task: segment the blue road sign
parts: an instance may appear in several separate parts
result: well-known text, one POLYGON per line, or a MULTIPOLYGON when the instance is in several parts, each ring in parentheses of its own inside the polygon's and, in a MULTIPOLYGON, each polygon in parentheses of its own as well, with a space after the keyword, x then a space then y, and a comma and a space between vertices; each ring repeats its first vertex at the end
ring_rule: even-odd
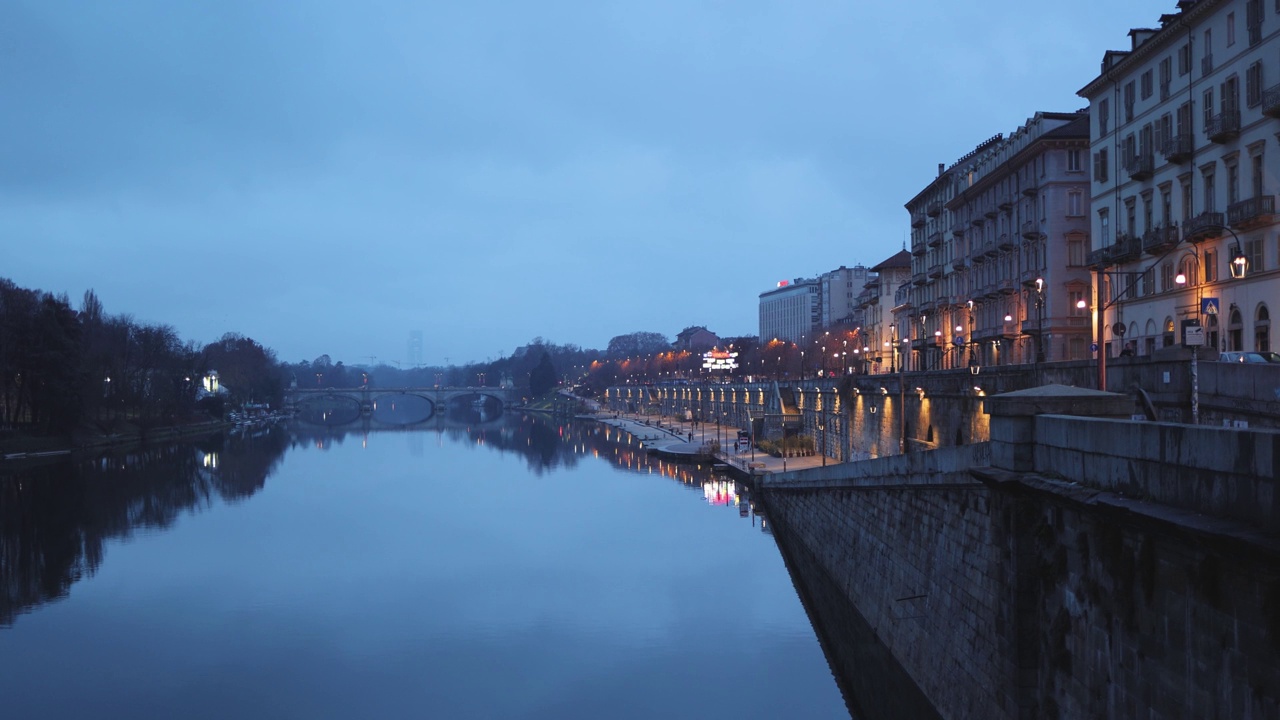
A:
POLYGON ((1201 307, 1200 312, 1204 315, 1218 315, 1220 306, 1218 297, 1204 297, 1201 301, 1201 307))
POLYGON ((1098 350, 1098 344, 1096 343, 1091 343, 1090 348, 1091 352, 1097 352, 1098 350))

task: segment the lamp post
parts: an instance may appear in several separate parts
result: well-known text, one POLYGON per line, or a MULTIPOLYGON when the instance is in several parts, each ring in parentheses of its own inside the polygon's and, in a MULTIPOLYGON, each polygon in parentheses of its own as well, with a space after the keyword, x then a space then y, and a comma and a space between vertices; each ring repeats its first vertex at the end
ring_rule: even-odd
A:
MULTIPOLYGON (((1200 327, 1199 332, 1198 343, 1188 343, 1187 332, 1184 327, 1182 340, 1184 344, 1189 344, 1192 354, 1190 367, 1191 383, 1191 400, 1192 420, 1195 425, 1199 425, 1198 378, 1198 349, 1204 343, 1203 328, 1200 317, 1200 312, 1202 304, 1200 288, 1200 260, 1198 252, 1187 251, 1180 256, 1179 261, 1186 259, 1194 260, 1195 264, 1194 285, 1197 289, 1195 309, 1197 323, 1200 327)), ((1185 273, 1179 272, 1175 279, 1175 284, 1186 286, 1189 280, 1185 273)))
POLYGON ((1035 359, 1036 365, 1045 361, 1043 334, 1044 287, 1044 281, 1042 277, 1035 280, 1036 292, 1035 304, 1037 315, 1037 326, 1035 359))

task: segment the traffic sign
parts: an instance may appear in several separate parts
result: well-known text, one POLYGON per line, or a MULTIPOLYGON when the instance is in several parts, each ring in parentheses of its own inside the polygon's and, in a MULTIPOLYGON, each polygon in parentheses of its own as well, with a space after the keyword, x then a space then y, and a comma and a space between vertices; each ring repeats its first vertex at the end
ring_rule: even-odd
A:
POLYGON ((1219 297, 1204 297, 1201 301, 1201 307, 1200 312, 1204 315, 1213 315, 1215 316, 1219 314, 1219 297))
POLYGON ((1098 350, 1098 345, 1095 341, 1095 343, 1091 343, 1090 347, 1090 351, 1096 353, 1098 350))

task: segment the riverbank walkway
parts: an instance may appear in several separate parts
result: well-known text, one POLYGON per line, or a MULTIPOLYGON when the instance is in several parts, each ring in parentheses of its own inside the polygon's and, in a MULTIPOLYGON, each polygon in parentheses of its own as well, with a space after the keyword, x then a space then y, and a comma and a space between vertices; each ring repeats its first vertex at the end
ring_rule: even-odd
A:
MULTIPOLYGON (((820 467, 824 464, 822 455, 781 458, 757 450, 753 453, 745 442, 734 452, 734 444, 739 427, 714 423, 695 423, 675 418, 621 413, 598 412, 579 415, 581 419, 597 421, 628 432, 643 442, 645 447, 677 460, 696 462, 705 459, 731 466, 749 475, 757 475, 793 471, 820 467), (707 452, 708 443, 714 443, 719 437, 721 450, 714 453, 707 452)), ((826 458, 826 465, 838 464, 833 458, 826 458)))

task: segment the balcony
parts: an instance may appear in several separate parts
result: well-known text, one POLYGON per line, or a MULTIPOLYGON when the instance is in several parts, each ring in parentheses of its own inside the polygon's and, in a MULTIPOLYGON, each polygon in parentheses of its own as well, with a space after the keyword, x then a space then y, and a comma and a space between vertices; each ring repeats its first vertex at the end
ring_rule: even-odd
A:
POLYGON ((929 266, 928 272, 929 278, 938 278, 942 277, 944 270, 944 266, 940 263, 929 266))
POLYGON ((1148 179, 1152 176, 1154 169, 1153 157, 1149 154, 1144 155, 1137 155, 1128 159, 1125 163, 1125 169, 1131 179, 1139 181, 1148 179))
POLYGON ((986 219, 981 216, 976 216, 971 219, 971 224, 975 227, 981 227, 984 223, 986 219))
POLYGON ((1017 292, 1017 287, 1015 281, 1011 278, 1005 278, 998 281, 996 285, 996 288, 999 293, 1003 295, 1011 295, 1017 292))
POLYGON ((912 283, 917 286, 921 286, 925 285, 928 281, 925 273, 921 272, 919 273, 914 273, 912 277, 912 283))
POLYGON ((984 285, 981 294, 983 298, 995 298, 999 296, 1000 292, 996 283, 992 282, 984 285))
POLYGON ((1268 195, 1243 200, 1229 205, 1227 211, 1227 221, 1230 226, 1239 229, 1246 229, 1257 226, 1271 223, 1275 212, 1275 196, 1268 195))
POLYGON ((952 269, 956 271, 962 270, 966 267, 966 263, 964 257, 955 257, 951 262, 952 269))
POLYGON ((1264 115, 1280 118, 1280 83, 1274 86, 1265 90, 1262 95, 1261 109, 1264 115))
POLYGON ((983 242, 982 249, 984 254, 990 257, 995 257, 998 253, 998 249, 996 243, 993 239, 987 239, 983 242))
POLYGON ((1086 255, 1085 261, 1087 265, 1092 267, 1105 266, 1110 264, 1110 257, 1111 253, 1109 248, 1105 247, 1089 251, 1086 255))
POLYGON ((951 229, 952 236, 962 237, 967 227, 967 222, 959 221, 952 224, 951 229))
POLYGON ((1156 256, 1179 244, 1179 228, 1175 223, 1166 227, 1158 226, 1147 230, 1141 237, 1141 250, 1156 256))
POLYGON ((1021 233, 1022 237, 1029 240, 1033 240, 1038 238, 1040 234, 1039 222, 1034 220, 1024 221, 1021 227, 1021 233))
POLYGON ((988 206, 984 211, 985 217, 989 219, 994 219, 998 216, 998 212, 995 206, 988 206))
POLYGON ((922 243, 913 244, 911 251, 911 255, 918 257, 924 256, 926 254, 927 250, 926 246, 922 243))
POLYGON ((942 203, 939 201, 933 201, 928 204, 926 208, 926 214, 930 217, 937 217, 941 214, 942 208, 942 203))
POLYGON ((997 246, 999 250, 1011 250, 1016 249, 1017 245, 1016 237, 1008 233, 1002 233, 998 240, 997 246))
POLYGON ((1020 278, 1021 284, 1025 287, 1031 287, 1035 285, 1035 280, 1039 277, 1039 273, 1033 269, 1024 269, 1020 274, 1020 278))
POLYGON ((1216 238, 1221 236, 1226 219, 1224 213, 1207 211, 1183 222, 1182 230, 1183 238, 1188 242, 1194 243, 1216 238))
POLYGON ((917 213, 912 216, 911 221, 911 227, 915 228, 919 228, 924 226, 926 222, 926 216, 922 213, 917 213))
POLYGON ((943 241, 943 235, 941 231, 935 231, 928 236, 927 241, 927 246, 931 248, 939 247, 943 241))
POLYGON ((1182 163, 1191 158, 1194 149, 1193 136, 1187 133, 1166 137, 1161 148, 1161 152, 1167 162, 1176 163, 1182 163))
POLYGON ((935 308, 935 302, 932 300, 926 300, 919 303, 919 308, 921 313, 928 313, 932 312, 935 308))
POLYGON ((1213 143, 1225 143, 1238 137, 1240 129, 1240 113, 1235 110, 1228 110, 1213 116, 1209 118, 1205 125, 1205 134, 1213 143))
POLYGON ((1039 334, 1041 327, 1038 323, 1038 318, 1031 318, 1026 320, 1021 321, 1021 334, 1034 336, 1039 334))
POLYGON ((974 265, 984 264, 988 258, 980 252, 981 248, 979 247, 975 247, 971 260, 974 265))
POLYGON ((1007 211, 1011 209, 1016 198, 1010 196, 1006 196, 1000 200, 998 204, 998 208, 1003 211, 1007 211))
MULTIPOLYGON (((1116 263, 1121 263, 1136 260, 1141 256, 1144 248, 1143 237, 1135 235, 1131 237, 1125 233, 1119 233, 1115 244, 1110 249, 1110 260, 1116 263)), ((1155 232, 1162 232, 1160 229, 1148 230, 1148 234, 1155 232)), ((1174 243, 1176 245, 1176 227, 1174 227, 1175 232, 1174 243)))

